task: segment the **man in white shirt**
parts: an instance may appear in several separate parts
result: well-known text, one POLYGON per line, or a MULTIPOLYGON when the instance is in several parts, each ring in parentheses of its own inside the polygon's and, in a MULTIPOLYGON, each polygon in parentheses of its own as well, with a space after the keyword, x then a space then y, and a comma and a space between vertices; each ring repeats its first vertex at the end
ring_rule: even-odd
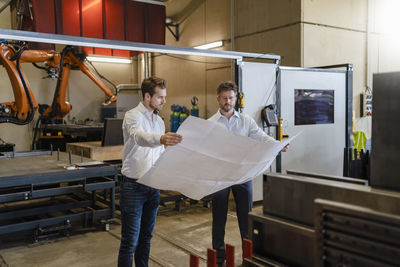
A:
MULTIPOLYGON (((225 244, 224 240, 225 234, 225 228, 227 217, 228 203, 229 193, 231 189, 236 203, 236 209, 241 238, 248 238, 248 214, 251 210, 253 201, 252 194, 252 182, 250 181, 242 184, 235 185, 217 192, 212 195, 212 215, 213 219, 212 228, 212 243, 213 247, 217 252, 217 260, 218 266, 223 266, 225 259, 225 244)), ((247 115, 242 113, 238 113, 234 108, 237 100, 237 85, 233 82, 227 81, 222 83, 218 86, 217 93, 217 100, 220 107, 216 114, 209 118, 209 120, 223 125, 235 134, 241 136, 246 136, 264 142, 280 142, 269 136, 259 128, 254 119, 247 115)), ((285 152, 288 148, 288 145, 281 151, 285 152)))
POLYGON ((148 262, 150 250, 150 245, 160 199, 160 194, 159 190, 140 184, 135 181, 140 178, 152 167, 164 150, 164 146, 172 146, 181 142, 182 138, 179 134, 169 132, 165 134, 165 128, 163 120, 158 114, 166 102, 166 81, 157 77, 150 77, 143 81, 141 87, 143 99, 138 106, 126 112, 123 123, 123 127, 124 147, 122 157, 122 161, 123 165, 121 170, 123 177, 120 188, 120 197, 121 219, 122 223, 121 232, 122 237, 119 251, 118 262, 118 267, 131 267, 134 253, 135 267, 148 266, 148 262))

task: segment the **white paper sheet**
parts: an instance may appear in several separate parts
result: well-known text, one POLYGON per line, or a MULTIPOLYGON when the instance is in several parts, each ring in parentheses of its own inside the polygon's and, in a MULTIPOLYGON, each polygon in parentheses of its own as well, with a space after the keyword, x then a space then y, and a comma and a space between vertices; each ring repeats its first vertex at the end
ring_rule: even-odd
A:
POLYGON ((276 156, 295 136, 283 142, 267 143, 260 142, 247 137, 237 136, 219 124, 195 117, 189 116, 179 128, 178 133, 182 135, 183 141, 176 146, 168 147, 158 160, 153 167, 138 180, 139 183, 159 189, 178 191, 190 198, 198 200, 206 196, 233 185, 243 183, 252 179, 269 168, 276 156))

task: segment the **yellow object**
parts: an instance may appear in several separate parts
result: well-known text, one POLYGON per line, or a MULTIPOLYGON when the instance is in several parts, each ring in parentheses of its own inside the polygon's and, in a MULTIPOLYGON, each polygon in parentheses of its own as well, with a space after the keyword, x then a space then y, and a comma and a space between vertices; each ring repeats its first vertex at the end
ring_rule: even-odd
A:
POLYGON ((238 100, 239 108, 243 108, 245 107, 244 98, 244 94, 243 92, 239 92, 238 95, 238 100))
POLYGON ((355 155, 354 151, 355 152, 353 149, 352 158, 354 159, 358 159, 360 158, 359 153, 362 149, 363 150, 365 151, 367 138, 365 133, 362 131, 354 131, 353 134, 353 148, 356 149, 357 153, 355 155))
POLYGON ((279 141, 283 142, 282 141, 282 140, 289 137, 289 135, 288 134, 284 134, 283 132, 283 128, 282 121, 283 123, 283 118, 279 117, 278 119, 279 123, 278 128, 279 137, 279 141))
POLYGON ((366 146, 366 143, 367 139, 366 134, 362 131, 354 131, 353 134, 353 148, 357 149, 357 151, 365 150, 366 146))

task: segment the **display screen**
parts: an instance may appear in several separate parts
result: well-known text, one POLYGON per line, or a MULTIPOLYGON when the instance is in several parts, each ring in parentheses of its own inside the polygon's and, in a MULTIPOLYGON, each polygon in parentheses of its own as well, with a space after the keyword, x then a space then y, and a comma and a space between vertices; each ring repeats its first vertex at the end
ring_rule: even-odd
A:
POLYGON ((334 90, 321 90, 299 89, 295 89, 294 97, 295 99, 295 125, 325 124, 334 123, 334 90))

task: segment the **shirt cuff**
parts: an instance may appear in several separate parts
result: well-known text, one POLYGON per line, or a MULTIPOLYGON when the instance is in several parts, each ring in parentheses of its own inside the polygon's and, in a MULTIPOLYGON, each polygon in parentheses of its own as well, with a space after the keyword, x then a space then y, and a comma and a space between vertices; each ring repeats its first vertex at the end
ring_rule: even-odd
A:
POLYGON ((156 134, 155 137, 155 144, 158 145, 162 145, 160 141, 162 135, 161 134, 159 135, 156 134))

